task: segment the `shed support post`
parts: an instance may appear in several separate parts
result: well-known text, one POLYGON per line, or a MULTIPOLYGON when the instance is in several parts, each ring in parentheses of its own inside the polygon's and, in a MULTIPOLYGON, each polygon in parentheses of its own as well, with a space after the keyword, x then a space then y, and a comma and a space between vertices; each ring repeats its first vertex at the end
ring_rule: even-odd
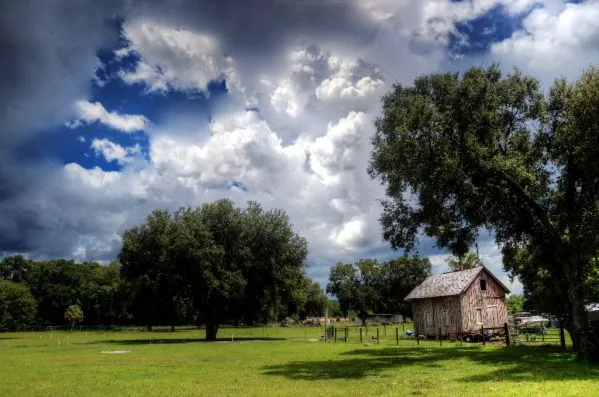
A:
POLYGON ((397 327, 396 328, 396 345, 400 344, 399 343, 399 331, 397 327))
POLYGON ((380 342, 379 329, 378 326, 376 330, 378 331, 376 332, 377 338, 377 344, 381 343, 380 342))
POLYGON ((442 346, 442 342, 441 327, 439 327, 438 330, 438 335, 440 346, 442 346))
POLYGON ((481 333, 483 346, 487 345, 486 344, 485 338, 484 325, 481 325, 481 333))
POLYGON ((505 336, 506 346, 510 346, 510 339, 508 323, 504 323, 504 330, 505 336))

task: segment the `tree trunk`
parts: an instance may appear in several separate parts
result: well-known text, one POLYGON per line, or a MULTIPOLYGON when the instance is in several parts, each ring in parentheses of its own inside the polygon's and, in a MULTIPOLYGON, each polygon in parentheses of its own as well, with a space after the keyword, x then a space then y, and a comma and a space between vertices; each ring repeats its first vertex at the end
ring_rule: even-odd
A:
POLYGON ((217 333, 219 326, 218 322, 217 322, 213 320, 208 320, 206 324, 206 340, 209 341, 215 341, 217 338, 217 333))
POLYGON ((572 254, 569 263, 564 268, 565 274, 569 284, 568 295, 568 299, 571 307, 568 328, 573 345, 579 359, 595 361, 599 361, 599 346, 597 346, 597 339, 590 330, 587 313, 585 309, 585 293, 584 289, 581 258, 576 253, 572 254))

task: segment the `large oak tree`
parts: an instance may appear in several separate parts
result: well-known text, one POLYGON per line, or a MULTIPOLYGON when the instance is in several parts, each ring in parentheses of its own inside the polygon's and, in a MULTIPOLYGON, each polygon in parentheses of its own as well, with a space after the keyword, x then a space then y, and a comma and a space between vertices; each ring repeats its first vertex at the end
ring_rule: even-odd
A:
POLYGON ((206 339, 215 340, 219 325, 223 323, 244 321, 248 323, 265 320, 274 312, 285 306, 289 311, 298 310, 305 302, 306 294, 303 288, 305 275, 306 241, 294 232, 286 214, 280 210, 265 211, 256 203, 250 202, 246 209, 236 208, 230 200, 222 200, 195 208, 181 208, 172 215, 164 211, 155 211, 144 224, 129 229, 124 233, 122 250, 119 256, 123 276, 141 293, 147 308, 142 314, 149 320, 156 309, 167 310, 181 306, 180 302, 187 302, 199 322, 206 324, 206 339))
POLYGON ((464 255, 473 244, 482 228, 490 229, 504 252, 504 265, 513 275, 524 276, 524 285, 535 273, 543 273, 547 287, 556 298, 557 310, 567 314, 567 325, 579 353, 588 357, 599 353, 585 348, 590 335, 584 305, 586 297, 585 280, 599 247, 599 79, 599 71, 590 68, 573 85, 559 79, 545 96, 536 79, 516 71, 504 77, 497 66, 486 68, 473 68, 461 75, 454 73, 434 74, 418 78, 411 86, 397 85, 382 99, 383 115, 377 120, 370 169, 371 176, 385 182, 387 196, 381 221, 386 239, 396 248, 413 249, 419 235, 424 234, 436 238, 437 245, 448 248, 458 256, 464 255), (511 259, 527 257, 526 262, 515 262, 511 259))

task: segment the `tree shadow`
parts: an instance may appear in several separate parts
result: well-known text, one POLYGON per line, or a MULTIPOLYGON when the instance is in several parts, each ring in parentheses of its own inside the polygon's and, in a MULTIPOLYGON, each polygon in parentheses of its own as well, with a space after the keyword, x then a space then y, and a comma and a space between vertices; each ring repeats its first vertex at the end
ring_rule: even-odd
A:
POLYGON ((265 374, 297 380, 357 379, 374 375, 381 376, 380 373, 389 369, 418 366, 424 368, 440 368, 447 365, 447 361, 465 359, 482 366, 481 373, 457 379, 462 382, 525 381, 599 379, 599 367, 576 361, 573 355, 557 348, 544 346, 534 347, 513 347, 494 350, 482 349, 478 347, 432 348, 422 347, 405 348, 401 347, 376 349, 368 348, 354 350, 338 354, 344 359, 320 361, 300 361, 263 367, 265 374))
POLYGON ((229 338, 218 338, 214 341, 210 341, 202 338, 156 338, 134 339, 115 339, 86 342, 81 344, 106 344, 129 345, 139 345, 162 344, 174 344, 197 343, 235 343, 261 341, 276 341, 285 340, 284 338, 262 337, 236 337, 232 340, 229 338))

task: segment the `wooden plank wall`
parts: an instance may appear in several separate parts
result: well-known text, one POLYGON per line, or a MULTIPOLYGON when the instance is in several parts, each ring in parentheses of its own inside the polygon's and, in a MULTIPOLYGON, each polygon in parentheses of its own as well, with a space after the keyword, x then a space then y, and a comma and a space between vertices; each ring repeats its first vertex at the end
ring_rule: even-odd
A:
POLYGON ((461 296, 462 330, 469 331, 480 330, 482 325, 486 328, 502 327, 507 321, 507 306, 504 289, 490 276, 483 270, 472 283, 466 291, 461 296), (481 291, 480 286, 480 279, 486 280, 487 287, 487 291, 481 291), (480 309, 480 314, 482 318, 482 324, 477 317, 477 309, 480 309))
POLYGON ((420 335, 432 337, 438 336, 440 327, 443 336, 447 335, 447 331, 448 325, 455 325, 459 328, 461 324, 460 299, 456 296, 448 297, 426 299, 421 299, 412 301, 414 327, 420 335))

